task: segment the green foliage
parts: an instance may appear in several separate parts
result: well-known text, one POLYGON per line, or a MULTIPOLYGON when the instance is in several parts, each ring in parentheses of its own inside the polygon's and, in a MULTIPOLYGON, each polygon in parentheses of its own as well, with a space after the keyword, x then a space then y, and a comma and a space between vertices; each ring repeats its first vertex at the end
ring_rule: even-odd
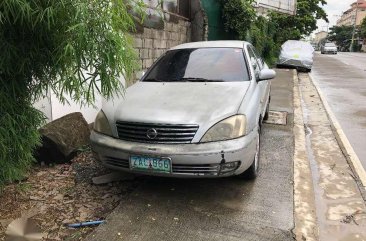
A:
POLYGON ((19 193, 23 193, 23 194, 28 192, 32 189, 32 185, 28 183, 24 183, 20 182, 16 187, 16 188, 19 193))
POLYGON ((0 186, 6 181, 20 180, 23 176, 30 166, 33 159, 32 152, 35 146, 39 144, 39 135, 36 127, 43 121, 43 115, 31 106, 29 96, 25 95, 21 96, 14 96, 21 89, 26 92, 27 88, 19 82, 19 86, 10 86, 1 79, 0 90, 0 174, 0 186))
POLYGON ((280 44, 276 42, 274 37, 276 33, 277 26, 275 24, 264 17, 260 16, 253 22, 247 36, 246 40, 252 43, 261 55, 270 66, 274 65, 277 59, 279 52, 280 48, 280 44))
POLYGON ((247 31, 250 29, 251 23, 255 20, 256 14, 252 4, 255 0, 221 0, 223 7, 223 15, 224 25, 227 32, 232 32, 240 39, 246 39, 247 35, 247 31))
POLYGON ((313 31, 317 29, 317 20, 322 19, 328 22, 327 15, 324 10, 321 6, 326 4, 326 0, 297 0, 297 10, 295 15, 286 15, 278 13, 272 13, 270 16, 271 21, 275 23, 279 26, 278 31, 275 37, 278 41, 278 42, 282 43, 289 39, 298 40, 305 36, 310 35, 313 31))
MULTIPOLYGON (((51 88, 61 100, 65 100, 63 94, 68 94, 76 101, 86 103, 93 103, 96 91, 107 98, 115 93, 122 94, 122 87, 119 80, 121 76, 130 77, 136 66, 136 56, 132 46, 132 41, 128 33, 134 29, 134 23, 129 14, 124 0, 0 0, 0 7, 0 153, 0 184, 21 178, 28 169, 33 160, 32 153, 39 140, 37 129, 42 123, 43 115, 32 107, 33 101, 44 94, 51 88)), ((136 9, 141 5, 141 1, 136 1, 134 5, 136 9)))
POLYGON ((265 59, 267 63, 271 65, 275 63, 279 53, 280 47, 284 42, 290 39, 298 40, 314 31, 317 28, 316 23, 319 18, 327 21, 327 15, 320 5, 326 4, 326 0, 297 0, 297 10, 296 14, 292 16, 274 12, 270 13, 267 17, 256 17, 254 7, 253 9, 252 0, 221 0, 223 5, 223 20, 227 30, 235 33, 238 39, 242 40, 246 40, 252 43, 258 51, 265 59))
POLYGON ((366 18, 364 18, 361 24, 360 29, 360 37, 362 38, 366 38, 366 18))
POLYGON ((351 42, 353 30, 353 26, 334 26, 330 28, 330 32, 328 36, 328 40, 334 42, 336 42, 336 45, 342 50, 349 50, 351 42))
POLYGON ((234 33, 237 37, 237 39, 244 40, 251 42, 262 56, 264 57, 267 63, 272 64, 275 62, 279 47, 274 41, 273 37, 276 30, 274 24, 267 19, 263 17, 257 17, 253 4, 254 1, 250 0, 222 0, 223 8, 223 18, 225 26, 227 31, 234 33))

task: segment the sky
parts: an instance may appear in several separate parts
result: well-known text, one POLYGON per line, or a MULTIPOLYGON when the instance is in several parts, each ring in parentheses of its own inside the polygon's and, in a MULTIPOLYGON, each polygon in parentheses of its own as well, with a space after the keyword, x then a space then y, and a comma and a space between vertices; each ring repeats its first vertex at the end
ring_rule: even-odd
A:
MULTIPOLYGON (((341 14, 348 9, 349 9, 351 4, 357 0, 327 0, 327 5, 324 5, 323 7, 328 15, 329 23, 329 27, 330 27, 336 24, 337 19, 339 19, 341 14)), ((318 28, 317 32, 322 30, 327 31, 327 24, 324 20, 319 20, 317 24, 318 28)))

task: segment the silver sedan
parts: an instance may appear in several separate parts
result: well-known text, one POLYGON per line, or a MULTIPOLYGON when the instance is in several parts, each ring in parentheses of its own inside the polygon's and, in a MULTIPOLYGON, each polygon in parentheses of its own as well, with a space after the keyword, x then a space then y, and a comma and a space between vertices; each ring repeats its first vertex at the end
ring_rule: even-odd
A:
POLYGON ((91 136, 92 148, 104 165, 110 168, 130 172, 150 175, 180 177, 222 177, 236 175, 254 179, 258 174, 259 164, 260 130, 262 121, 268 113, 270 97, 270 79, 275 78, 275 72, 267 67, 250 43, 239 41, 209 41, 183 44, 172 48, 159 58, 141 79, 135 84, 127 89, 124 97, 114 99, 105 103, 96 118, 91 136))

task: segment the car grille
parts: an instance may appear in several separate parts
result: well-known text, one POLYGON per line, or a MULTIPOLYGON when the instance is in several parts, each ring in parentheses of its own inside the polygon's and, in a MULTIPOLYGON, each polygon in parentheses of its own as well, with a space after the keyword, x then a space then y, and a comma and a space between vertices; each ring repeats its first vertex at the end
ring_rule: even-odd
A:
POLYGON ((176 174, 196 175, 218 175, 219 169, 219 165, 205 164, 207 165, 197 165, 173 164, 172 169, 173 173, 176 174))
POLYGON ((118 133, 120 139, 130 141, 136 142, 155 143, 178 144, 186 143, 190 143, 194 137, 198 129, 198 125, 184 125, 162 124, 155 124, 141 123, 125 122, 117 121, 116 125, 118 133), (152 131, 156 130, 156 138, 150 138, 155 136, 148 137, 148 131, 152 131))
POLYGON ((105 157, 105 163, 108 165, 116 167, 129 168, 129 160, 127 160, 111 157, 105 157))
MULTIPOLYGON (((217 176, 219 172, 219 165, 217 164, 206 164, 196 165, 176 164, 172 164, 172 174, 193 175, 199 176, 208 175, 217 176)), ((104 162, 108 165, 112 167, 121 168, 129 168, 129 160, 122 159, 111 157, 105 157, 104 162)))

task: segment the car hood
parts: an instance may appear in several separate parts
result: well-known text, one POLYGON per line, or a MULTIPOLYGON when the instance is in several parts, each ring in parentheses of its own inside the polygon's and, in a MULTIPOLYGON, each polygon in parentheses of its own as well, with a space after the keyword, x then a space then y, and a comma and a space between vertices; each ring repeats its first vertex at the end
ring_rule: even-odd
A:
POLYGON ((174 124, 196 124, 200 125, 216 123, 217 121, 236 114, 245 95, 250 85, 250 81, 240 82, 192 83, 190 82, 168 83, 144 82, 139 82, 127 89, 124 97, 114 101, 113 106, 108 106, 113 102, 108 102, 104 108, 110 111, 107 116, 113 115, 113 122, 118 121, 125 121, 151 123, 174 124))
POLYGON ((337 50, 337 47, 324 47, 325 50, 337 50))

